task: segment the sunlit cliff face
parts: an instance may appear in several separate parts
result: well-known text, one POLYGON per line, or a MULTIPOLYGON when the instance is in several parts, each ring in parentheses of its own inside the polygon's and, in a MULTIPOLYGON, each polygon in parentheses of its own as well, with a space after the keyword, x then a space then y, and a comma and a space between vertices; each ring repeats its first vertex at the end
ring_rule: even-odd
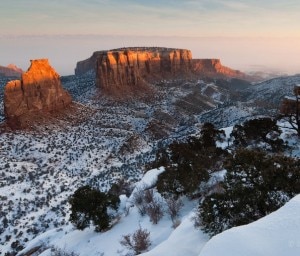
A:
MULTIPOLYGON (((192 55, 190 51, 185 49, 176 49, 164 48, 146 47, 144 48, 130 48, 99 52, 97 59, 97 66, 96 70, 97 78, 97 85, 104 90, 109 90, 117 88, 132 88, 140 85, 146 81, 159 79, 174 78, 180 75, 183 77, 191 72, 191 63, 192 55)), ((86 67, 85 63, 87 60, 80 63, 86 67)))
POLYGON ((37 84, 40 82, 44 82, 48 80, 52 81, 53 80, 59 80, 59 75, 50 65, 48 59, 39 59, 37 60, 31 60, 31 65, 27 71, 28 72, 23 73, 22 76, 22 80, 24 85, 37 84))
POLYGON ((59 75, 50 65, 48 59, 40 59, 38 60, 32 60, 31 65, 27 72, 23 73, 20 80, 11 81, 6 85, 4 93, 4 108, 5 116, 11 126, 19 125, 23 116, 29 113, 35 112, 39 115, 41 111, 49 112, 64 108, 71 103, 71 96, 62 88, 59 75))

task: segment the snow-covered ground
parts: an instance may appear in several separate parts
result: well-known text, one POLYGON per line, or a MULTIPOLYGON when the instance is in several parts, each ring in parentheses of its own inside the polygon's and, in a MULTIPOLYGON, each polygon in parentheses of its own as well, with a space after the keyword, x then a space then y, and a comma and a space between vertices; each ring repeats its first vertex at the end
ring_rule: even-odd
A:
MULTIPOLYGON (((194 227, 193 218, 195 204, 186 201, 185 207, 180 211, 180 225, 174 229, 171 221, 166 215, 157 225, 153 225, 147 216, 141 216, 135 206, 131 207, 128 215, 123 215, 119 222, 110 230, 104 233, 97 233, 91 228, 80 231, 75 229, 70 225, 60 228, 51 230, 37 237, 28 244, 24 252, 38 246, 43 246, 45 249, 41 256, 51 256, 51 246, 59 248, 67 252, 74 252, 79 255, 93 256, 106 255, 113 256, 126 255, 129 251, 120 245, 120 241, 123 235, 132 233, 140 227, 147 229, 150 233, 151 245, 148 252, 141 254, 147 256, 155 256, 159 255, 174 256, 180 256, 184 255, 193 256, 216 256, 220 255, 229 256, 260 256, 296 256, 300 255, 300 195, 298 195, 281 208, 265 217, 250 224, 230 229, 210 239, 207 235, 200 230, 194 227)), ((157 175, 163 171, 163 169, 155 169, 148 172, 144 177, 137 185, 150 186, 155 183, 157 175)), ((121 198, 123 207, 131 203, 130 199, 123 196, 121 198)), ((22 255, 21 251, 18 255, 22 255)))
MULTIPOLYGON (((191 94, 197 85, 189 82, 183 89, 181 82, 175 85, 169 84, 159 85, 155 96, 152 100, 129 100, 121 102, 99 96, 94 83, 94 76, 79 77, 72 76, 62 78, 64 86, 71 92, 74 99, 79 105, 83 105, 92 111, 88 119, 74 125, 66 125, 62 127, 53 127, 39 131, 21 131, 0 133, 0 195, 1 203, 0 226, 0 254, 14 249, 18 250, 29 241, 38 235, 51 229, 63 227, 68 224, 68 198, 78 187, 88 184, 98 188, 102 191, 107 191, 113 182, 121 178, 125 179, 132 183, 139 180, 146 170, 145 165, 153 161, 159 145, 166 145, 174 140, 183 139, 199 130, 194 115, 185 112, 185 107, 177 104, 178 100, 191 94)), ((0 80, 0 106, 3 105, 3 87, 6 81, 0 80)), ((202 100, 201 96, 198 100, 187 98, 184 101, 191 100, 195 105, 202 100)), ((214 99, 207 103, 213 105, 214 99)), ((205 102, 210 100, 205 96, 205 102)), ((0 113, 3 118, 3 108, 0 113)))
MULTIPOLYGON (((67 251, 73 251, 81 256, 106 255, 125 255, 128 251, 119 243, 122 236, 133 232, 140 227, 147 229, 150 233, 151 244, 150 251, 143 255, 201 255, 211 248, 210 243, 215 243, 213 238, 208 244, 209 237, 200 230, 195 228, 192 219, 198 201, 184 200, 184 206, 180 212, 180 224, 175 230, 169 217, 165 215, 157 225, 153 225, 147 216, 140 216, 137 208, 133 206, 126 210, 132 204, 131 198, 121 197, 121 220, 106 233, 95 233, 92 227, 80 232, 69 223, 69 212, 68 197, 79 187, 88 183, 105 192, 116 179, 124 178, 133 183, 144 177, 136 186, 151 186, 161 170, 150 171, 143 175, 146 170, 145 165, 153 160, 159 145, 165 145, 174 140, 180 141, 190 135, 199 131, 199 123, 212 120, 232 127, 225 128, 226 140, 217 144, 223 148, 228 146, 228 138, 234 124, 259 113, 254 107, 239 103, 221 106, 213 111, 195 113, 194 108, 199 103, 193 96, 194 89, 198 86, 204 86, 201 92, 206 92, 208 87, 204 84, 200 85, 189 84, 183 89, 179 86, 167 88, 163 86, 159 87, 159 97, 152 102, 142 101, 119 103, 103 98, 97 101, 93 99, 95 91, 93 80, 88 79, 68 77, 65 85, 71 91, 75 100, 94 109, 95 113, 91 119, 76 126, 41 132, 17 132, 0 134, 0 197, 1 201, 0 216, 0 254, 12 250, 12 246, 25 245, 27 250, 40 244, 46 249, 42 254, 43 256, 52 255, 49 247, 54 246, 67 251), (189 110, 190 104, 193 111, 189 110)), ((290 91, 293 83, 300 80, 299 76, 288 78, 276 79, 271 82, 265 82, 258 86, 255 92, 249 96, 251 102, 257 95, 270 95, 276 93, 276 88, 282 93, 285 84, 290 91)), ((299 141, 293 131, 283 128, 284 132, 282 139, 292 146, 289 155, 300 156, 299 141)), ((278 222, 277 233, 284 232, 289 223, 287 218, 275 215, 278 222)), ((214 88, 213 101, 205 102, 206 106, 215 106, 220 103, 221 95, 216 86, 210 85, 214 88)), ((287 241, 292 256, 300 247, 297 238, 287 241)), ((255 246, 255 239, 252 243, 240 243, 239 253, 255 246)), ((236 230, 247 230, 239 231, 247 238, 248 227, 255 223, 233 230, 228 233, 233 235, 236 230)), ((210 183, 221 179, 227 171, 223 170, 210 179, 210 183)), ((278 236, 273 235, 266 239, 266 244, 277 243, 278 236)), ((299 205, 294 203, 293 211, 299 213, 299 205)), ((297 222, 293 228, 291 220, 290 230, 299 228, 297 222)), ((260 235, 268 235, 266 226, 260 235)), ((201 100, 210 100, 205 94, 201 100)), ((248 240, 255 235, 250 232, 248 240)), ((221 240, 223 233, 215 238, 221 240)), ((4 113, 0 111, 0 117, 4 113)))
POLYGON ((211 240, 206 243, 199 256, 242 256, 291 256, 300 256, 300 194, 292 199, 281 208, 274 212, 259 220, 247 225, 233 228, 213 237, 211 240))
MULTIPOLYGON (((77 230, 71 225, 51 230, 37 237, 27 244, 26 248, 17 255, 19 255, 35 247, 42 246, 46 250, 40 255, 47 256, 51 256, 51 246, 57 247, 68 252, 74 252, 80 255, 93 256, 98 256, 102 254, 112 256, 126 255, 129 251, 120 244, 121 236, 134 232, 140 227, 147 229, 150 233, 151 246, 149 252, 142 254, 146 256, 155 255, 166 255, 179 256, 184 255, 197 256, 202 248, 208 240, 208 236, 198 229, 194 229, 193 216, 193 212, 196 202, 185 200, 185 205, 180 212, 180 225, 174 230, 171 219, 166 215, 156 226, 149 221, 149 217, 140 215, 137 207, 133 206, 132 199, 125 196, 121 196, 121 210, 123 214, 120 220, 112 229, 102 233, 96 233, 92 228, 88 228, 83 231, 77 230), (124 208, 129 207, 129 211, 124 208)), ((136 183, 136 188, 144 187, 142 188, 150 187, 155 183, 159 174, 165 170, 162 168, 149 170, 140 181, 136 183)))

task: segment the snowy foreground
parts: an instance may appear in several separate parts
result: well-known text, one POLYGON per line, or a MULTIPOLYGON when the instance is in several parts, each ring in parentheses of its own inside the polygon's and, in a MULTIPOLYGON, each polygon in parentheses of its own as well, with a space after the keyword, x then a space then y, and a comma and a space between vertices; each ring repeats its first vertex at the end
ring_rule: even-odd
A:
POLYGON ((250 224, 230 229, 212 238, 201 251, 200 256, 213 256, 217 255, 228 256, 279 256, 300 256, 300 194, 289 201, 288 203, 278 210, 263 218, 250 224))
MULTIPOLYGON (((81 231, 76 230, 70 225, 64 228, 51 230, 37 237, 27 245, 27 246, 19 255, 37 246, 45 245, 45 248, 54 246, 70 252, 75 252, 76 254, 93 256, 106 255, 112 256, 117 255, 126 255, 129 251, 120 245, 120 241, 123 235, 134 232, 139 226, 150 231, 150 236, 152 244, 149 251, 141 255, 150 256, 164 255, 171 256, 212 256, 216 255, 229 256, 251 256, 255 255, 270 256, 280 256, 284 255, 293 256, 300 255, 300 195, 298 195, 281 208, 267 216, 257 221, 247 225, 230 229, 216 236, 211 239, 199 229, 195 229, 192 220, 194 207, 193 203, 186 201, 185 206, 181 211, 181 223, 176 229, 172 228, 172 223, 166 215, 157 225, 153 225, 146 216, 141 217, 138 212, 137 208, 131 205, 130 199, 125 196, 121 197, 121 207, 125 208, 129 208, 129 214, 123 216, 119 222, 110 230, 104 233, 95 233, 92 228, 81 231)), ((165 169, 161 168, 149 171, 140 182, 136 183, 136 187, 143 186, 151 187, 156 181, 157 176, 165 169)), ((47 249, 40 255, 45 256, 51 256, 51 249, 47 249)))

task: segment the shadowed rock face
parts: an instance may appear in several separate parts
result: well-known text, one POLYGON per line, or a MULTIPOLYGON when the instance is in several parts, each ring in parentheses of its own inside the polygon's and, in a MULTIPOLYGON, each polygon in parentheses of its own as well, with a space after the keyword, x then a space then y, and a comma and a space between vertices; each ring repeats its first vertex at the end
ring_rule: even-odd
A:
POLYGON ((97 60, 99 56, 105 52, 106 51, 97 51, 93 53, 91 57, 85 60, 84 60, 77 62, 77 64, 75 70, 75 75, 83 75, 90 71, 95 71, 97 63, 97 60))
POLYGON ((16 80, 8 82, 4 90, 4 108, 5 116, 10 126, 18 128, 16 127, 22 126, 22 118, 28 114, 37 112, 39 115, 43 115, 42 113, 55 111, 63 109, 70 104, 72 100, 70 95, 62 88, 59 75, 56 72, 50 65, 47 59, 40 59, 38 60, 32 60, 31 65, 27 72, 23 73, 20 80, 16 80))
POLYGON ((188 76, 191 71, 191 63, 192 55, 189 50, 181 49, 157 48, 124 48, 126 49, 121 49, 104 52, 98 55, 96 71, 96 82, 99 87, 105 91, 114 88, 122 88, 138 86, 139 85, 146 81, 153 81, 162 79, 175 78, 181 76, 188 76))

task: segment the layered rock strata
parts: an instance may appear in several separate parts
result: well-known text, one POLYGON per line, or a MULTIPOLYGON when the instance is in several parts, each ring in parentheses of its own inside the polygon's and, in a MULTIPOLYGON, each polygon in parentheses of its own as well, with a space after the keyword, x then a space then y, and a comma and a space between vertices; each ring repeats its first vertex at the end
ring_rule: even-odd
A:
POLYGON ((62 88, 60 77, 56 71, 50 66, 48 59, 41 59, 37 60, 31 60, 31 65, 27 72, 23 73, 20 80, 16 80, 8 82, 4 90, 4 110, 5 116, 10 126, 14 127, 23 126, 22 121, 26 115, 34 113, 38 115, 43 115, 43 113, 52 112, 63 109, 70 104, 72 100, 70 95, 62 88))
POLYGON ((113 50, 96 52, 88 59, 78 62, 75 71, 76 75, 82 75, 92 70, 96 72, 96 84, 104 91, 110 91, 122 93, 129 89, 140 88, 141 85, 166 79, 191 79, 189 78, 198 79, 202 77, 225 78, 238 78, 247 79, 246 75, 239 71, 231 69, 222 65, 219 59, 192 59, 192 55, 191 50, 156 47, 133 47, 129 48, 122 48, 113 50))
POLYGON ((241 78, 245 78, 246 76, 244 73, 237 70, 234 70, 228 67, 222 65, 220 59, 193 59, 192 62, 192 69, 195 74, 197 74, 211 77, 228 77, 241 78))
POLYGON ((124 48, 126 49, 121 49, 103 52, 98 56, 96 70, 96 82, 98 86, 104 90, 108 90, 112 88, 122 88, 138 86, 140 84, 146 81, 151 81, 161 79, 175 78, 181 76, 187 76, 191 71, 191 62, 192 56, 191 51, 184 49, 154 48, 124 48))

